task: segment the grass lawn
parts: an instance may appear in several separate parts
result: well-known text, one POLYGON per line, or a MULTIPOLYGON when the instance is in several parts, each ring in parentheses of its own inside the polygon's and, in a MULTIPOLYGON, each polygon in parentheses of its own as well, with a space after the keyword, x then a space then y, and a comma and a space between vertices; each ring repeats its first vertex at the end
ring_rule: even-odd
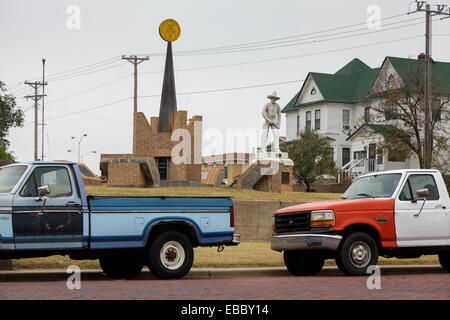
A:
MULTIPOLYGON (((225 251, 217 252, 217 247, 209 248, 194 248, 194 263, 193 267, 201 268, 208 267, 218 268, 223 267, 283 267, 284 265, 281 253, 271 250, 269 242, 244 242, 239 245, 234 247, 225 247, 225 251)), ((92 269, 99 268, 98 260, 86 260, 84 261, 72 260, 67 257, 57 256, 51 256, 53 257, 13 260, 13 265, 15 270, 33 269, 61 269, 66 268, 70 265, 77 265, 83 269, 92 269)), ((386 264, 395 265, 407 264, 412 265, 439 264, 438 258, 434 254, 429 256, 423 256, 417 259, 387 259, 380 257, 379 262, 380 265, 386 264)), ((325 264, 329 266, 335 265, 333 260, 327 260, 325 264)))
POLYGON ((86 192, 90 195, 103 195, 126 196, 195 196, 218 197, 230 197, 234 199, 263 200, 295 201, 304 202, 339 199, 340 194, 326 193, 287 192, 281 193, 276 193, 248 190, 239 190, 235 188, 225 188, 227 187, 217 188, 208 187, 200 188, 174 187, 166 188, 122 188, 99 186, 86 186, 86 192))

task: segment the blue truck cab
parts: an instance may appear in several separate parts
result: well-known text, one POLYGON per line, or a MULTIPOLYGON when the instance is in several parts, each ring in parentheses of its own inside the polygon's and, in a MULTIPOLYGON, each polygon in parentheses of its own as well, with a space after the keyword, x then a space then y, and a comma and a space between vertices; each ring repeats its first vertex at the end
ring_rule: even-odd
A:
POLYGON ((137 276, 146 264, 154 275, 162 279, 181 278, 190 271, 194 257, 193 248, 199 246, 214 246, 237 245, 240 237, 234 231, 234 204, 230 198, 206 197, 132 197, 110 196, 87 196, 79 168, 76 163, 60 162, 37 162, 17 163, 0 168, 0 259, 14 259, 60 255, 68 255, 73 259, 99 259, 101 268, 107 276, 116 279, 128 279, 137 276))

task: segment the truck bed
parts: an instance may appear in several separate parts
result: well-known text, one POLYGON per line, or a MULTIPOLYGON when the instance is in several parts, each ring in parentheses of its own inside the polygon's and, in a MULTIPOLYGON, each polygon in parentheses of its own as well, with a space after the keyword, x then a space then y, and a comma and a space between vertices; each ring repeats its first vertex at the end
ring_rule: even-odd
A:
POLYGON ((122 248, 137 248, 145 246, 151 229, 157 225, 172 220, 180 221, 190 227, 196 235, 198 240, 198 245, 213 245, 225 241, 232 241, 234 230, 231 217, 233 202, 230 198, 214 197, 133 197, 111 196, 88 196, 88 202, 90 214, 90 248, 95 249, 122 248))

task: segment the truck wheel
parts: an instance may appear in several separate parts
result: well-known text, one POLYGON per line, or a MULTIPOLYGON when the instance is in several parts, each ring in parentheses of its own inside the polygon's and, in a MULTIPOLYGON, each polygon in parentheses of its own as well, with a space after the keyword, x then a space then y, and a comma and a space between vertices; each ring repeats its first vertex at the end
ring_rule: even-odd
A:
POLYGON ((450 272, 450 252, 441 252, 443 253, 439 253, 438 257, 441 265, 446 272, 450 272))
POLYGON ((194 254, 191 241, 182 233, 177 231, 170 231, 159 234, 151 243, 149 249, 148 265, 151 272, 160 279, 177 279, 182 277, 188 273, 192 267, 194 254))
POLYGON ((131 279, 137 276, 141 271, 143 267, 143 263, 142 258, 137 255, 115 255, 111 256, 100 257, 100 265, 104 273, 109 277, 113 279, 131 279))
POLYGON ((296 276, 310 276, 314 275, 318 273, 322 270, 324 263, 324 258, 315 252, 293 251, 284 251, 284 262, 287 268, 290 273, 296 276))
POLYGON ((347 275, 355 275, 359 276, 364 275, 368 276, 367 270, 369 266, 378 264, 378 248, 374 239, 366 233, 360 232, 354 232, 345 237, 338 250, 336 256, 336 263, 341 272, 347 275))

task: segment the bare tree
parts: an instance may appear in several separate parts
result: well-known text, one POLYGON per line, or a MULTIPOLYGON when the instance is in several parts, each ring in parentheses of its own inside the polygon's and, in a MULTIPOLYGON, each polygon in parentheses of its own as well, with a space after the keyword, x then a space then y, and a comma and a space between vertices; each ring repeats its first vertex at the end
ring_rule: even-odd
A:
MULTIPOLYGON (((417 156, 422 169, 424 165, 424 131, 425 119, 424 78, 424 65, 419 61, 413 64, 407 64, 401 74, 391 74, 387 72, 380 72, 368 98, 363 104, 370 111, 370 115, 365 114, 364 123, 384 125, 388 129, 383 131, 384 141, 380 147, 387 149, 391 152, 399 154, 403 157, 417 156)), ((438 73, 432 78, 432 125, 433 157, 436 161, 448 154, 450 127, 450 90, 443 85, 438 73)))

